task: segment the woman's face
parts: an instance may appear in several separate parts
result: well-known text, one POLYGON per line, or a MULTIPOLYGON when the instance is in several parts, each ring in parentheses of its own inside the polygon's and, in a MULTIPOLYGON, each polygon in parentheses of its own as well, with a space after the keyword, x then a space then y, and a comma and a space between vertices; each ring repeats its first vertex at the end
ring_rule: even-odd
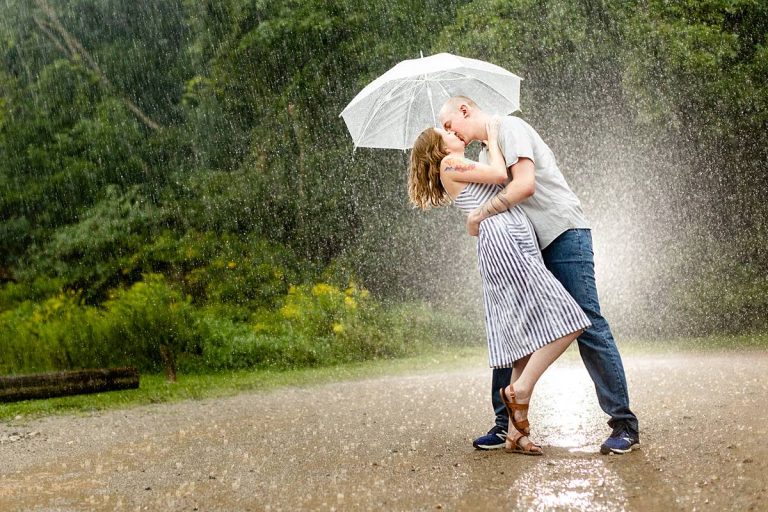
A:
POLYGON ((435 131, 441 135, 447 151, 452 152, 463 152, 465 149, 465 145, 463 141, 459 138, 451 131, 447 131, 441 128, 435 128, 435 131))

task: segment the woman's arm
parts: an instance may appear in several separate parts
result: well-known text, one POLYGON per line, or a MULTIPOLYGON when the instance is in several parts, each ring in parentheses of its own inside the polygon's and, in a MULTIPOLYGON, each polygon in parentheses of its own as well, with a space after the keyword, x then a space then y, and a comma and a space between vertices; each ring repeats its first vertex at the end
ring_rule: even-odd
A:
POLYGON ((471 182, 504 185, 508 179, 505 160, 498 144, 498 131, 501 118, 493 117, 486 126, 488 137, 489 160, 488 164, 473 161, 468 159, 451 156, 446 157, 441 164, 441 176, 457 182, 471 182))
POLYGON ((479 232, 479 225, 482 220, 507 210, 535 194, 535 166, 533 161, 527 158, 521 158, 511 168, 514 179, 500 192, 468 215, 467 226, 469 234, 476 237, 479 232))
POLYGON ((472 182, 479 183, 486 183, 500 185, 504 185, 507 180, 507 174, 505 169, 459 157, 451 156, 447 156, 441 163, 441 178, 464 183, 472 182))
POLYGON ((486 125, 487 140, 486 143, 489 155, 489 166, 504 175, 504 184, 509 177, 507 172, 507 168, 505 159, 498 142, 499 129, 501 122, 501 118, 497 116, 493 116, 486 125))

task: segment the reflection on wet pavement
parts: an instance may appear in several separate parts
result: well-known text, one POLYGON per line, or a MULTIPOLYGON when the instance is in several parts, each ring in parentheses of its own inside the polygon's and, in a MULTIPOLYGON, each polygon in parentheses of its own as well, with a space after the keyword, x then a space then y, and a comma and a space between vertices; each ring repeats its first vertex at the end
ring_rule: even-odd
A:
POLYGON ((514 509, 537 511, 562 510, 609 512, 624 510, 626 505, 626 492, 620 477, 605 464, 603 460, 594 458, 590 460, 559 459, 550 456, 547 461, 536 465, 533 470, 523 474, 512 486, 521 492, 514 509))
POLYGON ((489 390, 490 370, 474 366, 448 372, 435 368, 426 373, 237 395, 233 397, 136 408, 84 417, 54 417, 17 425, 0 425, 0 435, 16 441, 0 444, 0 510, 222 510, 565 510, 666 512, 670 510, 766 510, 768 501, 768 382, 768 353, 754 352, 749 354, 661 355, 624 358, 634 410, 640 417, 642 448, 624 456, 601 456, 597 449, 610 431, 598 406, 591 380, 578 359, 559 361, 539 382, 531 402, 532 438, 544 446, 544 457, 473 450, 471 440, 488 429, 492 420, 489 390))
POLYGON ((548 446, 568 448, 573 451, 594 453, 600 446, 594 444, 596 432, 605 431, 605 417, 596 402, 593 384, 582 365, 556 363, 539 381, 532 401, 531 420, 534 427, 534 437, 548 446))
POLYGON ((598 455, 599 446, 594 433, 606 432, 604 415, 597 406, 594 394, 594 386, 582 365, 557 363, 539 382, 533 399, 531 413, 533 437, 544 445, 546 451, 545 460, 537 461, 511 485, 518 493, 514 509, 536 511, 563 510, 606 512, 626 509, 626 494, 621 477, 605 462, 607 458, 598 455))

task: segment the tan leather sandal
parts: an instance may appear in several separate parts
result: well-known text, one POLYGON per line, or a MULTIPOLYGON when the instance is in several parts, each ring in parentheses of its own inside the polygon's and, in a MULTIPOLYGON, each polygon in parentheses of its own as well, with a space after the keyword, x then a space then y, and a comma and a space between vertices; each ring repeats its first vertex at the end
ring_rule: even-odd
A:
POLYGON ((501 399, 507 409, 509 420, 516 430, 525 436, 530 435, 530 425, 527 418, 522 420, 516 421, 514 419, 514 410, 527 411, 529 407, 529 404, 523 404, 516 402, 515 397, 514 388, 510 387, 511 393, 511 400, 508 401, 506 395, 505 388, 501 388, 499 392, 500 392, 501 399))
POLYGON ((511 437, 509 433, 507 435, 507 442, 512 442, 512 448, 510 448, 505 444, 504 450, 508 453, 518 453, 526 455, 537 456, 543 455, 542 447, 529 440, 525 443, 521 442, 522 438, 528 438, 520 432, 515 432, 511 437))

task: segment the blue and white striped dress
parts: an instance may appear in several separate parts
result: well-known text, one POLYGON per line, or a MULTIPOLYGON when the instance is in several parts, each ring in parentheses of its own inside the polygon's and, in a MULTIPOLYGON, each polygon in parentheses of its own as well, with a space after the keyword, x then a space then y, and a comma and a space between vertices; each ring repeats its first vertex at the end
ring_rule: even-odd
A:
MULTIPOLYGON (((489 360, 491 368, 511 367, 515 361, 559 338, 591 325, 587 316, 558 280, 546 268, 538 246, 532 224, 519 206, 481 221, 477 243, 478 266, 482 278, 489 360)), ((469 183, 454 200, 454 204, 468 214, 489 200, 502 189, 498 185, 469 183)))

